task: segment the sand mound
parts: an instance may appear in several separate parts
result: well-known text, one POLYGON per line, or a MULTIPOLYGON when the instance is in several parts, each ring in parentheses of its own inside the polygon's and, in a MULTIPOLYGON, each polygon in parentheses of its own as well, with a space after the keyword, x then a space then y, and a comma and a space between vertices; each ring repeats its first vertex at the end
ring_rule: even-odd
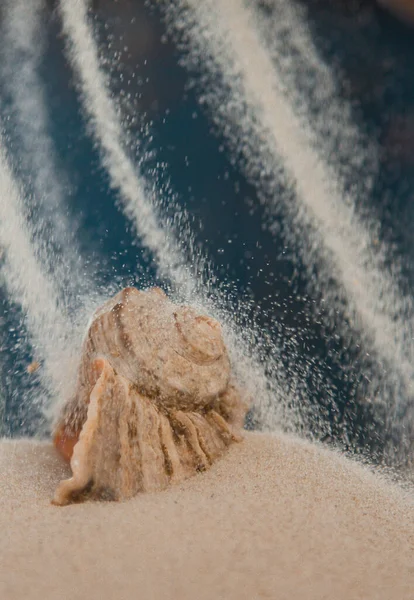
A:
POLYGON ((142 495, 123 503, 104 503, 90 502, 61 508, 50 505, 56 484, 69 473, 50 445, 25 441, 0 443, 0 598, 7 600, 94 599, 187 600, 277 599, 281 600, 368 599, 412 600, 414 596, 414 501, 412 497, 340 456, 283 436, 248 434, 244 443, 234 446, 211 470, 163 492, 142 495))

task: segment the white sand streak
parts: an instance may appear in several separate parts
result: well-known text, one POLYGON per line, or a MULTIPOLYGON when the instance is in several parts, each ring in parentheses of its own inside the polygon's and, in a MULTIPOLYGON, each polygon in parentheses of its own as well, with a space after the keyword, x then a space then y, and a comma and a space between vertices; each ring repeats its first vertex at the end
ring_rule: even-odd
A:
POLYGON ((45 257, 49 266, 55 273, 56 285, 68 292, 69 287, 77 291, 91 285, 91 276, 86 283, 82 274, 85 269, 81 262, 76 246, 73 224, 69 223, 67 215, 66 196, 62 183, 62 175, 57 168, 53 143, 48 133, 48 119, 45 95, 38 73, 44 49, 41 15, 44 7, 44 0, 32 0, 28 3, 24 0, 9 0, 5 7, 4 30, 4 42, 1 49, 1 73, 5 88, 9 92, 12 103, 13 119, 16 123, 19 140, 19 163, 30 175, 30 179, 39 209, 39 217, 32 226, 33 232, 41 243, 45 245, 45 257), (53 252, 54 248, 60 248, 58 255, 53 252))
POLYGON ((26 318, 32 344, 37 358, 43 359, 44 363, 41 372, 43 382, 52 394, 64 393, 64 385, 69 380, 67 368, 71 363, 71 326, 66 320, 59 305, 59 295, 54 284, 45 273, 42 267, 45 259, 41 249, 31 242, 30 235, 22 211, 22 199, 19 188, 14 181, 0 140, 0 246, 4 254, 4 264, 2 269, 6 286, 12 301, 21 306, 26 318))
MULTIPOLYGON (((259 9, 251 11, 254 18, 253 25, 258 28, 258 34, 276 66, 281 91, 288 97, 295 111, 303 120, 303 126, 310 135, 317 150, 329 164, 333 163, 337 176, 346 178, 348 184, 352 183, 353 192, 361 196, 370 191, 379 166, 378 149, 372 140, 362 133, 355 123, 349 103, 340 98, 340 93, 332 72, 328 66, 320 57, 311 37, 306 21, 306 7, 286 0, 273 0, 268 4, 271 10, 270 14, 259 9)), ((257 0, 252 0, 248 3, 257 8, 257 0)))
MULTIPOLYGON (((257 170, 262 159, 263 169, 268 169, 266 150, 273 158, 273 170, 280 170, 280 159, 295 184, 296 203, 281 196, 273 198, 275 203, 285 203, 284 210, 290 214, 299 235, 310 236, 310 244, 304 253, 304 260, 314 261, 314 249, 323 254, 332 274, 346 294, 355 326, 361 329, 373 348, 391 367, 393 377, 404 383, 411 396, 414 392, 414 356, 412 323, 404 318, 412 315, 411 301, 400 296, 391 275, 382 268, 383 253, 375 250, 370 233, 357 216, 352 199, 340 193, 334 174, 320 158, 312 146, 310 133, 296 115, 273 64, 268 49, 264 46, 252 13, 240 0, 208 0, 201 2, 194 0, 180 0, 177 8, 166 9, 170 22, 189 45, 190 56, 188 62, 209 72, 203 96, 234 147, 234 137, 239 143, 238 151, 244 152, 243 143, 255 151, 248 150, 244 160, 248 170, 252 166, 257 170), (230 93, 226 100, 221 89, 225 86, 230 93)), ((330 290, 324 289, 328 300, 330 290)))
POLYGON ((126 217, 131 220, 144 244, 153 252, 162 275, 167 277, 185 293, 190 291, 194 285, 189 266, 185 265, 177 244, 172 237, 171 231, 163 226, 157 212, 155 199, 149 197, 145 188, 145 182, 130 159, 123 144, 124 134, 114 103, 111 99, 107 80, 99 64, 97 48, 90 28, 87 22, 87 12, 84 0, 61 0, 60 5, 65 33, 69 41, 70 55, 80 81, 85 110, 89 117, 95 138, 100 146, 104 165, 109 174, 112 187, 118 191, 122 210, 126 217))

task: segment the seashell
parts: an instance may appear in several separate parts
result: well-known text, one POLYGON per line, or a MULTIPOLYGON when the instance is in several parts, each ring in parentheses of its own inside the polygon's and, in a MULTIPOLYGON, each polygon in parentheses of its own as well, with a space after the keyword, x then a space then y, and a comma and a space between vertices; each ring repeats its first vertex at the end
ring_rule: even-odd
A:
POLYGON ((198 314, 193 308, 172 303, 161 289, 156 288, 143 292, 127 287, 96 311, 84 341, 75 394, 64 407, 55 428, 54 445, 72 467, 72 477, 59 484, 52 502, 62 505, 88 498, 124 500, 140 492, 160 490, 210 466, 234 441, 239 441, 247 408, 241 394, 232 381, 230 362, 222 336, 220 323, 210 317, 198 314))

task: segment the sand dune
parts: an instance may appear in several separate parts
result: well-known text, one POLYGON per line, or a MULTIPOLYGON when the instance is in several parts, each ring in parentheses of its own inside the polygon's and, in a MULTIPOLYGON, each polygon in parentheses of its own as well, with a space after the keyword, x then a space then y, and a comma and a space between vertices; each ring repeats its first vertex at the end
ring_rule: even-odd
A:
POLYGON ((376 475, 331 452, 282 436, 247 434, 244 442, 236 446, 209 471, 165 492, 141 495, 126 503, 88 503, 59 508, 49 504, 58 480, 68 475, 67 468, 56 455, 51 445, 25 441, 0 443, 0 598, 5 600, 94 599, 179 599, 218 600, 247 599, 310 600, 371 599, 414 600, 414 498, 376 475))

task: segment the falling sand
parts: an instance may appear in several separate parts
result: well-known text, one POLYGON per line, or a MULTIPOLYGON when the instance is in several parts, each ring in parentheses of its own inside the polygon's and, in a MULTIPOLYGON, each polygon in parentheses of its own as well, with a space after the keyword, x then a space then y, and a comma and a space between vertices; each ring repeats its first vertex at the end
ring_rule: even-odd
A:
POLYGON ((8 600, 66 598, 71 600, 113 598, 226 600, 266 598, 316 600, 327 598, 408 600, 414 598, 414 497, 338 454, 285 436, 248 433, 244 442, 231 447, 225 457, 209 470, 163 492, 139 495, 126 502, 87 502, 62 508, 50 505, 50 500, 58 482, 68 474, 68 468, 50 444, 27 441, 4 441, 0 443, 0 531, 0 597, 8 600))

